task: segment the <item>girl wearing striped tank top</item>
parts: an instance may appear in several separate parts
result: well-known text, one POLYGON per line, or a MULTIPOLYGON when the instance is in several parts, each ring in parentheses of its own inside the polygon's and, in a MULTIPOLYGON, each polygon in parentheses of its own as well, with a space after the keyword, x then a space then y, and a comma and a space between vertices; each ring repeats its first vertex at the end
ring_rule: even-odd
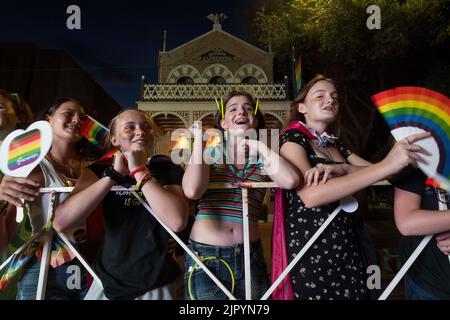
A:
MULTIPOLYGON (((233 91, 223 100, 223 114, 220 110, 216 115, 215 127, 224 133, 224 142, 214 149, 214 155, 216 160, 223 154, 223 161, 214 161, 210 165, 203 161, 202 131, 194 127, 194 151, 183 178, 183 191, 188 199, 198 200, 198 213, 190 234, 189 247, 201 257, 206 265, 237 299, 245 299, 244 259, 243 250, 242 203, 241 189, 237 187, 232 189, 209 189, 207 184, 214 184, 252 182, 264 182, 272 180, 285 189, 293 189, 298 185, 299 178, 295 168, 259 140, 248 139, 249 135, 256 139, 256 130, 264 127, 264 119, 261 111, 257 110, 254 98, 246 92, 233 91)), ((258 218, 262 211, 262 204, 266 189, 250 188, 248 192, 248 205, 250 225, 249 232, 251 254, 252 292, 252 299, 259 299, 268 288, 269 284, 258 228, 258 218)), ((203 270, 195 265, 195 261, 187 255, 185 265, 185 299, 222 300, 228 298, 203 270)))

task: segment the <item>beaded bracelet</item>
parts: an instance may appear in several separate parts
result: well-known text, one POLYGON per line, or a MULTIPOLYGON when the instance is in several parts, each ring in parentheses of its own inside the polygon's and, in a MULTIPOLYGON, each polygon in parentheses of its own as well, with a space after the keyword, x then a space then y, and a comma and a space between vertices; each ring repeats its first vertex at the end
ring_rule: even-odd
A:
POLYGON ((144 165, 143 165, 139 167, 130 172, 130 176, 134 179, 135 179, 135 175, 138 173, 143 171, 147 169, 148 168, 144 165))

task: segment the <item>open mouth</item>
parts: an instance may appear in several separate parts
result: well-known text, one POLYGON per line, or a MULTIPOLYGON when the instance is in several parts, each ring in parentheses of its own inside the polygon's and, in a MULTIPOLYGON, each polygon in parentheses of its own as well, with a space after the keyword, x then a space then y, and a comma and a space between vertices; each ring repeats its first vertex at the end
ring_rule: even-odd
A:
POLYGON ((235 123, 237 125, 247 124, 248 120, 246 119, 241 118, 241 119, 236 120, 235 123))
POLYGON ((334 112, 335 110, 335 108, 331 106, 329 106, 322 109, 325 111, 329 111, 334 112))
POLYGON ((71 124, 67 125, 64 127, 72 131, 79 132, 80 132, 80 126, 78 125, 74 125, 71 124))
POLYGON ((134 143, 144 145, 148 143, 149 142, 145 139, 137 139, 131 142, 134 143))

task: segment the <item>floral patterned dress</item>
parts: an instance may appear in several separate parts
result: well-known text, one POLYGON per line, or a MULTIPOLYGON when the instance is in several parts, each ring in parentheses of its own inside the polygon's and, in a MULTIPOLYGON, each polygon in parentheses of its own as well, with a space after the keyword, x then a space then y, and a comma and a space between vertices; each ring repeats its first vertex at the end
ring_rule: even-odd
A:
MULTIPOLYGON (((294 298, 298 300, 324 300, 367 299, 366 278, 352 226, 352 214, 340 212, 300 260, 291 272, 292 285, 294 292, 294 298)), ((297 194, 296 190, 286 190, 286 196, 287 210, 285 216, 287 251, 289 261, 292 261, 301 249, 337 206, 337 202, 313 208, 307 208, 297 194)), ((283 133, 280 138, 280 147, 287 142, 297 143, 305 149, 312 167, 319 163, 330 164, 339 163, 332 160, 318 157, 311 146, 308 138, 305 134, 294 130, 290 130, 283 133)), ((338 140, 335 143, 342 155, 346 158, 352 153, 342 145, 342 141, 338 140)))

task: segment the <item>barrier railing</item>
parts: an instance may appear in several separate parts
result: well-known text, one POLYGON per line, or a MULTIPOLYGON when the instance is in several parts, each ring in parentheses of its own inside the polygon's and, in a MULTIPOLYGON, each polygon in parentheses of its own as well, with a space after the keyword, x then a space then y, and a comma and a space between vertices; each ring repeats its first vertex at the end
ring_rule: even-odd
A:
MULTIPOLYGON (((246 183, 228 184, 224 184, 212 183, 208 185, 208 189, 241 188, 242 192, 243 229, 244 247, 245 296, 246 300, 252 299, 251 292, 251 282, 250 259, 248 203, 248 188, 276 188, 277 184, 273 182, 265 182, 261 183, 253 182, 244 182, 246 183)), ((44 229, 39 233, 35 235, 14 252, 0 267, 0 271, 4 269, 14 256, 19 254, 33 241, 43 236, 44 242, 43 252, 41 260, 40 270, 36 300, 43 300, 45 296, 45 289, 50 258, 52 241, 55 230, 51 226, 48 230, 44 229)), ((111 189, 111 192, 118 191, 127 191, 131 192, 183 249, 203 270, 231 300, 236 300, 232 293, 228 290, 206 266, 198 256, 188 248, 186 244, 169 228, 156 216, 151 208, 147 203, 133 188, 125 188, 116 186, 111 189)), ((341 209, 350 213, 354 209, 349 209, 349 204, 348 199, 340 202, 341 203, 316 232, 295 258, 261 298, 263 300, 267 300, 283 279, 324 230, 341 209)), ((385 300, 389 295, 428 242, 431 236, 426 236, 422 242, 404 266, 394 278, 379 298, 379 300, 385 300)), ((50 200, 47 215, 45 219, 50 226, 54 215, 56 195, 60 193, 68 193, 72 191, 73 187, 62 187, 58 188, 41 188, 39 193, 50 193, 50 200)), ((80 261, 86 269, 102 287, 101 281, 89 265, 73 246, 64 234, 58 232, 57 235, 61 238, 68 248, 80 261)), ((376 185, 386 185, 386 183, 379 183, 376 185)))
POLYGON ((259 84, 244 84, 239 83, 235 84, 144 84, 143 86, 142 101, 171 101, 175 100, 180 101, 213 100, 218 97, 222 97, 233 90, 243 90, 262 100, 286 100, 287 98, 286 85, 281 83, 259 84))

